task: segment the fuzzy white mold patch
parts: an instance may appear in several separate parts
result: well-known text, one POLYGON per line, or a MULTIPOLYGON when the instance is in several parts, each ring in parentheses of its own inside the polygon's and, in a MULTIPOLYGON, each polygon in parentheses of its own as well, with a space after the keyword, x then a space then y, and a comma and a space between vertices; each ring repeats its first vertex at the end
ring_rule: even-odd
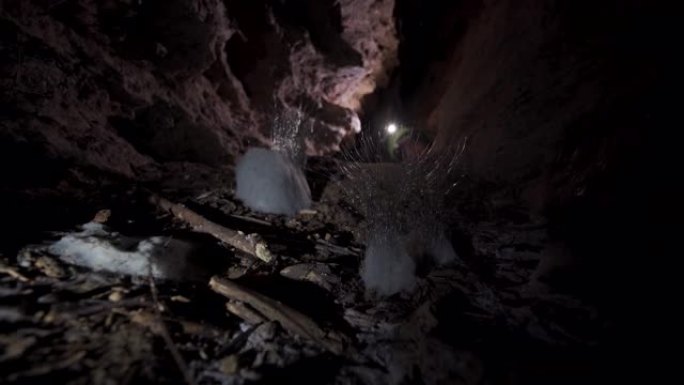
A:
POLYGON ((362 266, 361 275, 366 289, 373 291, 382 296, 389 296, 404 291, 410 291, 414 288, 416 281, 415 271, 416 265, 414 260, 408 253, 401 240, 397 238, 389 236, 377 236, 369 241, 366 249, 364 261, 362 266))
POLYGON ((67 263, 87 268, 96 271, 135 276, 152 276, 159 279, 178 278, 174 272, 183 270, 181 265, 176 269, 169 269, 171 261, 183 261, 190 251, 191 247, 188 243, 158 236, 147 238, 135 238, 122 236, 117 233, 108 231, 102 224, 91 222, 82 226, 82 231, 67 234, 48 247, 48 251, 67 263))
POLYGON ((236 167, 236 197, 244 202, 244 204, 253 210, 264 213, 274 214, 295 215, 301 210, 309 208, 311 204, 311 193, 303 171, 295 164, 291 158, 282 153, 261 148, 250 148, 239 161, 236 167))

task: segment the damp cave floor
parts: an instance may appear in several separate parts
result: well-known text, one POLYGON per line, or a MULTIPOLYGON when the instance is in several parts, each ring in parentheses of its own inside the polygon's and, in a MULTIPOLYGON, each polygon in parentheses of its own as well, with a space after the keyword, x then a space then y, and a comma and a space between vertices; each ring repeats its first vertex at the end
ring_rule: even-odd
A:
POLYGON ((49 382, 75 384, 195 383, 202 384, 285 383, 319 384, 418 383, 547 383, 573 383, 597 374, 603 364, 592 348, 594 340, 600 335, 595 308, 571 296, 531 288, 530 280, 544 244, 543 228, 523 226, 508 223, 480 224, 466 232, 475 255, 486 261, 496 255, 496 270, 489 275, 466 263, 435 270, 421 277, 415 291, 379 300, 366 294, 358 275, 364 247, 357 239, 363 218, 352 210, 337 190, 318 191, 313 210, 293 218, 254 214, 232 199, 229 189, 211 190, 190 196, 172 192, 169 198, 183 204, 213 222, 246 233, 259 233, 277 257, 270 264, 226 245, 207 235, 198 235, 183 222, 147 203, 144 190, 129 186, 66 220, 70 224, 15 241, 23 244, 0 255, 0 382, 18 384, 49 382), (58 237, 60 231, 69 231, 104 209, 107 213, 105 225, 122 234, 150 236, 154 234, 185 238, 205 244, 208 257, 226 262, 223 268, 197 266, 207 279, 190 281, 132 277, 97 272, 66 264, 46 251, 45 245, 58 237), (229 279, 273 306, 256 319, 244 311, 244 303, 226 297, 208 287, 211 276, 229 279), (296 312, 295 326, 282 318, 281 308, 296 312), (335 335, 336 349, 320 342, 335 335))

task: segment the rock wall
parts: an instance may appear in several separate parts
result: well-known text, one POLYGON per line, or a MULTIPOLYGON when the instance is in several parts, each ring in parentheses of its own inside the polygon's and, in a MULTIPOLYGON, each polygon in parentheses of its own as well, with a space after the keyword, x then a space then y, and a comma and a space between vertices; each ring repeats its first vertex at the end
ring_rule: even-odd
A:
POLYGON ((191 161, 215 166, 230 164, 246 144, 269 144, 273 120, 285 110, 302 111, 301 134, 309 154, 323 154, 335 149, 342 138, 361 127, 357 115, 362 97, 384 83, 396 62, 397 42, 392 15, 394 0, 303 1, 161 0, 142 1, 122 0, 95 1, 9 0, 1 1, 0 31, 0 148, 4 173, 22 178, 7 165, 17 162, 30 166, 32 175, 57 164, 86 166, 130 177, 161 161, 191 161))
MULTIPOLYGON (((413 125, 434 135, 436 144, 443 153, 457 152, 464 141, 467 147, 460 160, 462 194, 450 198, 451 206, 464 209, 459 212, 474 221, 534 223, 548 229, 549 237, 541 268, 563 264, 564 284, 581 291, 594 301, 605 301, 615 308, 635 290, 634 277, 646 280, 662 276, 669 253, 676 250, 674 229, 683 211, 676 174, 682 173, 673 126, 682 126, 676 103, 678 71, 675 66, 673 9, 647 1, 613 2, 524 0, 520 1, 479 1, 441 2, 441 13, 454 15, 444 20, 435 17, 431 28, 423 24, 423 37, 441 36, 444 44, 421 44, 419 39, 402 40, 400 59, 404 67, 408 57, 422 54, 431 58, 427 64, 414 61, 413 73, 401 70, 402 103, 413 125), (461 28, 452 28, 452 20, 465 14, 461 28)), ((427 19, 435 9, 415 0, 398 2, 401 18, 427 19)), ((402 35, 421 29, 417 22, 403 26, 402 35)))
MULTIPOLYGON (((598 181, 618 178, 643 178, 642 168, 650 164, 655 172, 668 165, 658 147, 669 148, 664 121, 673 117, 672 101, 674 70, 670 46, 672 34, 666 8, 645 1, 596 3, 587 1, 572 2, 532 0, 518 1, 472 1, 441 3, 440 14, 452 15, 444 20, 436 18, 433 26, 422 32, 426 39, 442 36, 442 44, 425 45, 415 38, 404 40, 401 56, 402 66, 414 63, 412 74, 400 69, 404 108, 418 128, 434 133, 436 143, 447 152, 459 147, 453 144, 468 141, 461 165, 470 177, 509 190, 538 210, 558 200, 568 201, 588 193, 598 181), (418 54, 428 56, 427 63, 409 59, 418 54), (463 21, 462 26, 453 26, 454 19, 463 21)), ((417 21, 436 10, 417 1, 406 0, 398 3, 401 18, 414 14, 417 21)), ((417 27, 404 26, 401 34, 416 33, 417 27)))

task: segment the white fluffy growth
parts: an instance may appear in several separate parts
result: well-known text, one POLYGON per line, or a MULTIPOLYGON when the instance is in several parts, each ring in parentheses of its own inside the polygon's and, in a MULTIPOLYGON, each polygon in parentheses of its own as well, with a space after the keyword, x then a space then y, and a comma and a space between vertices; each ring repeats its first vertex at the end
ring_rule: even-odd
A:
POLYGON ((47 248, 49 252, 58 256, 64 261, 71 264, 88 268, 92 270, 118 274, 137 276, 146 276, 150 274, 156 278, 168 278, 167 269, 159 265, 157 258, 163 253, 165 257, 171 250, 175 253, 184 253, 189 250, 181 241, 174 242, 163 237, 152 237, 145 239, 123 237, 116 233, 108 232, 102 224, 91 222, 82 226, 82 231, 65 235, 59 240, 47 248), (165 248, 170 241, 174 243, 173 247, 165 248))
POLYGON ((236 197, 244 202, 244 204, 253 210, 265 213, 275 214, 294 215, 303 209, 309 208, 311 204, 311 193, 303 172, 289 157, 279 152, 261 148, 250 148, 238 162, 236 168, 236 197))
POLYGON ((433 257, 435 263, 439 266, 443 266, 456 261, 457 259, 457 255, 450 240, 442 233, 439 236, 434 238, 431 242, 428 249, 428 254, 433 257))
POLYGON ((381 230, 371 238, 367 245, 364 261, 361 270, 361 275, 366 288, 382 296, 389 296, 403 291, 410 292, 414 288, 416 281, 415 273, 417 261, 423 257, 430 257, 436 266, 444 266, 457 261, 457 255, 450 241, 443 232, 439 232, 434 236, 427 235, 420 231, 415 231, 402 235, 390 232, 385 229, 384 234, 381 230))
POLYGON ((364 282, 366 289, 371 290, 382 296, 389 296, 404 291, 411 291, 415 285, 416 281, 415 270, 416 267, 414 259, 409 255, 402 241, 396 237, 379 235, 375 237, 368 242, 361 272, 361 276, 364 282))

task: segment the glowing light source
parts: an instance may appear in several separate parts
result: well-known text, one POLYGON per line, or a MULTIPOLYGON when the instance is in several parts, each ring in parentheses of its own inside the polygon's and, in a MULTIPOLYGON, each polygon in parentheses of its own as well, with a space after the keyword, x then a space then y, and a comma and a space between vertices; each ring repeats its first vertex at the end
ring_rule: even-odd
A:
POLYGON ((393 123, 391 123, 386 126, 386 130, 388 134, 393 134, 397 132, 397 125, 393 123))

